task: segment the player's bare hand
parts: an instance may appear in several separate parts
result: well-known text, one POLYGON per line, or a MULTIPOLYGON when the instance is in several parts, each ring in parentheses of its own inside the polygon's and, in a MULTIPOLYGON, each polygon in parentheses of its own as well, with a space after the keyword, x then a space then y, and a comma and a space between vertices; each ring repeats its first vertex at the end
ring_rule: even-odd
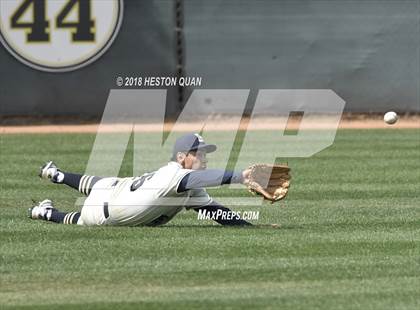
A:
POLYGON ((251 169, 248 168, 248 169, 243 170, 242 173, 243 180, 243 184, 245 184, 245 185, 249 183, 250 179, 251 169))

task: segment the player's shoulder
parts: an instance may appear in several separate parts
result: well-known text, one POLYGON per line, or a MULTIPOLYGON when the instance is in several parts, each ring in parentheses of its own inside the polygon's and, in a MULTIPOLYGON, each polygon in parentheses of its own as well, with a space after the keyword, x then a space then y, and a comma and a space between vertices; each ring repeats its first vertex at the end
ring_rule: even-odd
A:
POLYGON ((150 179, 148 185, 156 189, 159 189, 158 193, 159 197, 172 196, 177 196, 179 195, 176 191, 180 183, 184 176, 188 174, 188 173, 193 170, 185 169, 179 164, 175 162, 170 162, 163 166, 156 171, 150 179))
POLYGON ((175 184, 179 183, 180 180, 192 170, 188 169, 184 169, 181 165, 176 162, 169 162, 169 163, 164 166, 163 166, 156 171, 153 175, 154 175, 152 180, 156 183, 161 184, 162 186, 169 186, 173 183, 175 184), (166 184, 168 185, 162 185, 162 184, 166 184))
POLYGON ((169 161, 168 164, 160 168, 158 171, 163 172, 169 172, 185 174, 190 172, 193 171, 189 169, 185 169, 178 163, 173 161, 169 161))

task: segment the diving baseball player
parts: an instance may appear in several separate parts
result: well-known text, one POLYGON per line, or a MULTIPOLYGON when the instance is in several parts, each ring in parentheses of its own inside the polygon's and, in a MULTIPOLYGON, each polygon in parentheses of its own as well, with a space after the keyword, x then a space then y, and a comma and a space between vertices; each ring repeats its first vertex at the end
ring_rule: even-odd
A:
MULTIPOLYGON (((197 134, 187 134, 177 139, 174 145, 171 161, 156 171, 137 177, 124 178, 110 177, 102 178, 95 176, 81 175, 61 171, 52 161, 48 162, 42 167, 39 176, 44 179, 49 179, 54 183, 67 185, 88 196, 87 197, 80 212, 61 212, 54 208, 52 201, 47 199, 28 210, 28 216, 33 219, 41 219, 57 223, 87 225, 155 226, 165 224, 184 208, 204 212, 217 212, 226 214, 232 211, 212 200, 204 188, 225 184, 236 183, 245 183, 250 173, 249 169, 240 172, 236 172, 212 169, 206 169, 207 160, 206 154, 216 151, 216 145, 206 144, 201 136, 197 134)), ((227 218, 223 217, 215 218, 215 221, 223 225, 252 225, 236 216, 227 218)))

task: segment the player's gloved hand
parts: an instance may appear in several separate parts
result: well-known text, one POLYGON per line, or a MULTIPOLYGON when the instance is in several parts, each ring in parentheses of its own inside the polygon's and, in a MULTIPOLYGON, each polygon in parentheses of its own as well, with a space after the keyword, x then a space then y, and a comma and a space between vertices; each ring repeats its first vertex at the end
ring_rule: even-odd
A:
POLYGON ((243 171, 244 183, 250 192, 255 194, 262 195, 266 200, 270 200, 272 203, 280 200, 286 197, 289 189, 291 176, 290 175, 290 168, 286 165, 255 164, 243 171))

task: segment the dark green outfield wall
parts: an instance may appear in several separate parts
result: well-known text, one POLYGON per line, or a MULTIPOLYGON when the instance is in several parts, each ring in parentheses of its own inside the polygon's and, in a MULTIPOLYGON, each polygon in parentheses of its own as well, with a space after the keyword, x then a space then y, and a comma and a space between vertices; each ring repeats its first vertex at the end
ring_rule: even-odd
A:
MULTIPOLYGON (((98 60, 84 68, 69 73, 47 73, 30 68, 17 60, 0 44, 0 109, 2 115, 19 115, 42 116, 48 115, 79 116, 86 118, 95 117, 102 115, 110 89, 117 88, 115 80, 119 76, 135 76, 139 75, 170 76, 175 74, 176 66, 174 32, 174 4, 170 1, 147 1, 125 0, 123 22, 119 33, 109 50, 98 60)), ((168 97, 170 102, 175 102, 176 89, 169 89, 168 97)), ((177 109, 177 105, 173 104, 168 106, 168 113, 174 113, 177 109)))
POLYGON ((420 81, 419 58, 420 29, 419 24, 420 1, 373 1, 357 0, 301 1, 255 1, 251 0, 223 1, 190 0, 185 2, 185 26, 187 57, 187 71, 191 74, 204 76, 207 88, 222 88, 226 87, 259 89, 265 88, 300 89, 332 89, 347 102, 346 111, 382 111, 392 109, 403 111, 420 111, 419 94, 420 81))
MULTIPOLYGON (((297 89, 332 89, 347 102, 346 111, 367 112, 381 112, 392 109, 403 112, 420 112, 419 94, 420 76, 419 64, 420 14, 420 0, 372 1, 353 0, 331 1, 257 1, 185 0, 183 4, 184 28, 182 51, 185 56, 185 71, 188 76, 203 76, 203 88, 250 88, 252 95, 264 88, 297 89)), ((0 111, 2 116, 18 115, 39 116, 68 116, 99 117, 102 113, 110 88, 118 88, 115 83, 116 76, 176 76, 177 62, 174 1, 147 1, 125 0, 124 18, 120 33, 111 47, 99 60, 84 68, 68 73, 44 73, 28 67, 18 61, 0 45, 0 111)), ((179 109, 177 88, 169 88, 167 113, 174 116, 179 109)))

